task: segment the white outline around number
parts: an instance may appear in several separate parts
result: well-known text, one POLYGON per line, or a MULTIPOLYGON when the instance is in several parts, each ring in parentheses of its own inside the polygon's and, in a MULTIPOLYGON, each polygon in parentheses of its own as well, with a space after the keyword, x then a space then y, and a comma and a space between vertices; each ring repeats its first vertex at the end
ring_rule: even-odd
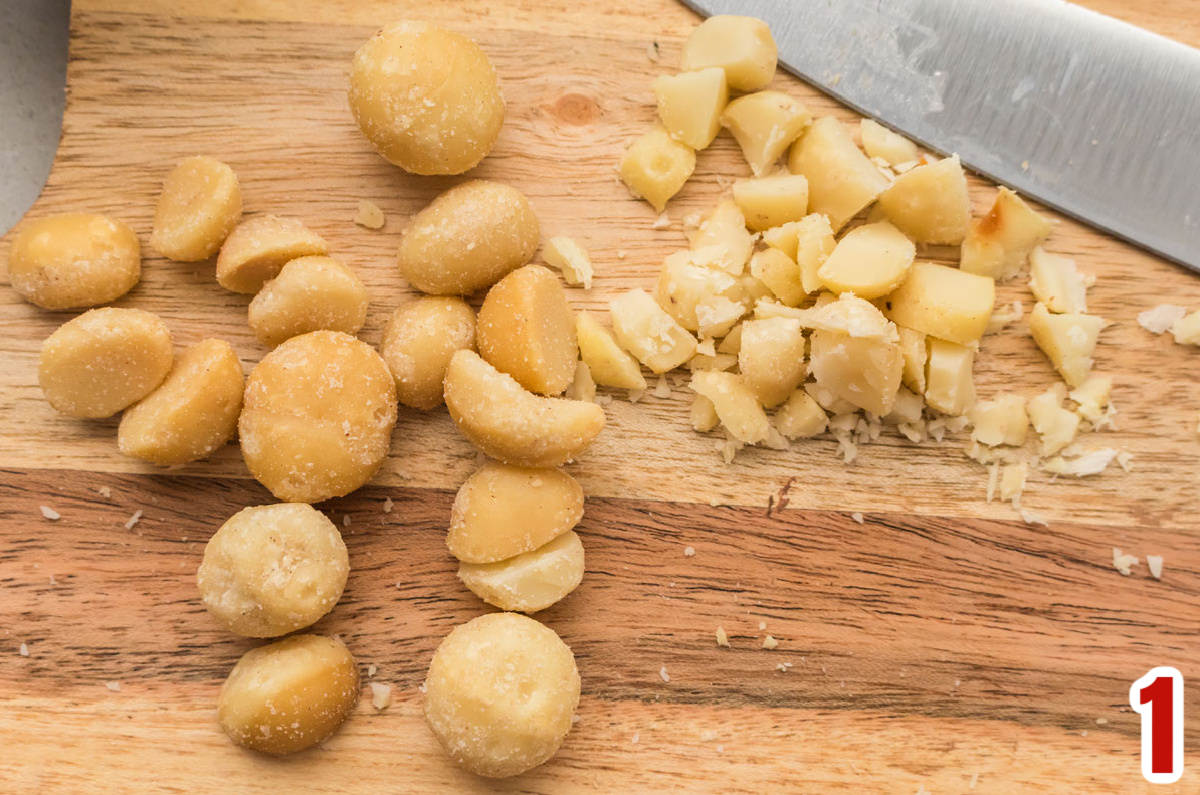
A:
POLYGON ((1177 782, 1181 777, 1183 769, 1183 678, 1178 669, 1170 666, 1156 666, 1132 683, 1129 693, 1129 703, 1133 710, 1141 715, 1141 771, 1144 778, 1152 784, 1168 784, 1177 782), (1166 677, 1173 680, 1172 695, 1173 716, 1172 735, 1173 759, 1174 769, 1167 773, 1156 773, 1152 771, 1152 703, 1145 704, 1141 703, 1141 690, 1150 685, 1159 677, 1166 677))

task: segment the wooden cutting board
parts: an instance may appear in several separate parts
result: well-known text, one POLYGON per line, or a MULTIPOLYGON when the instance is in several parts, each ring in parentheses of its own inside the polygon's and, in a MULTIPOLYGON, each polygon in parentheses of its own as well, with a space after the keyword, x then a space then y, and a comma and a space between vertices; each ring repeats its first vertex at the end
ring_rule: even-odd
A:
MULTIPOLYGON (((1080 481, 1033 476, 1024 504, 1049 518, 1049 527, 1024 525, 1008 505, 984 502, 985 473, 960 454, 961 440, 919 448, 889 435, 844 467, 830 440, 742 453, 730 467, 687 425, 688 390, 675 377, 669 398, 615 399, 603 437, 572 469, 590 497, 582 526, 589 571, 575 594, 539 616, 575 649, 584 685, 578 723, 554 761, 516 780, 489 784, 448 763, 422 721, 419 687, 433 649, 452 627, 486 610, 458 581, 442 540, 454 491, 477 461, 443 412, 402 411, 390 459, 372 485, 323 507, 343 526, 354 568, 343 600, 316 630, 340 635, 396 697, 381 714, 365 698, 344 728, 320 748, 281 762, 234 749, 214 724, 217 689, 239 655, 255 643, 219 631, 199 604, 193 577, 207 537, 236 509, 272 499, 247 473, 233 444, 208 461, 165 472, 118 455, 114 421, 82 422, 55 415, 35 385, 38 343, 69 315, 41 311, 0 289, 0 731, 2 791, 568 791, 1139 792, 1139 717, 1127 707, 1128 685, 1155 664, 1200 676, 1200 569, 1197 354, 1140 330, 1135 314, 1164 300, 1200 307, 1200 278, 1066 220, 1048 244, 1099 275, 1091 306, 1116 324, 1104 334, 1096 367, 1115 376, 1118 430, 1093 439, 1134 454, 1133 470, 1080 481), (1112 547, 1166 557, 1163 581, 1113 570, 1112 547), (728 631, 731 649, 715 646, 716 626, 728 631), (41 504, 61 512, 57 523, 41 518, 41 504)), ((571 290, 575 306, 599 309, 620 289, 651 284, 664 254, 682 244, 680 218, 708 206, 745 167, 727 136, 700 156, 696 176, 672 205, 669 230, 615 181, 615 163, 625 143, 654 118, 650 79, 672 68, 695 16, 670 0, 436 2, 419 3, 274 0, 74 0, 64 135, 48 186, 29 217, 73 209, 112 213, 147 238, 160 179, 181 155, 214 154, 240 173, 248 210, 304 218, 370 285, 373 306, 363 338, 376 343, 389 311, 410 297, 392 257, 409 216, 456 180, 411 177, 381 161, 360 137, 345 104, 349 55, 376 27, 406 13, 471 34, 486 48, 501 73, 509 112, 498 146, 474 174, 513 183, 532 197, 547 235, 572 234, 592 251, 599 275, 593 291, 571 290), (371 232, 351 222, 363 197, 387 211, 387 227, 371 232)), ((182 347, 209 335, 231 340, 248 368, 264 354, 245 326, 247 298, 218 288, 211 264, 170 264, 147 249, 142 283, 117 303, 162 314, 182 347)), ((978 368, 980 393, 1041 391, 1054 377, 1021 325, 985 340, 978 368)), ((1200 1, 1138 4, 1093 0, 1088 5, 1200 46, 1200 1)), ((775 81, 821 114, 852 115, 783 72, 775 81)), ((1190 742, 1200 739, 1200 688, 1186 693, 1190 742)), ((990 202, 990 187, 972 182, 976 212, 990 202)), ((1031 299, 1022 285, 1008 285, 1000 300, 1031 299)), ((1194 769, 1170 791, 1198 791, 1194 769)))

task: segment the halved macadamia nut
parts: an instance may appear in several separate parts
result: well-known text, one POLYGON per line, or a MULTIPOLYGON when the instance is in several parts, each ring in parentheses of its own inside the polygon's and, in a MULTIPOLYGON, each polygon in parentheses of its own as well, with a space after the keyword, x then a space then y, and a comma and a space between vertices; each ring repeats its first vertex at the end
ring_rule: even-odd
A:
POLYGON ((249 637, 276 637, 308 627, 328 613, 340 599, 348 577, 349 565, 346 547, 336 526, 321 512, 304 503, 287 503, 244 508, 226 521, 208 541, 196 578, 205 608, 225 629, 249 637))
POLYGON ((665 311, 643 289, 635 288, 611 300, 609 305, 615 336, 621 347, 633 354, 643 364, 656 373, 663 373, 673 369, 689 359, 695 353, 697 341, 665 311))
POLYGON ((216 264, 216 278, 221 286, 234 292, 249 294, 257 293, 267 281, 277 276, 286 263, 301 257, 328 254, 328 245, 325 240, 307 228, 300 220, 272 215, 253 216, 242 222, 228 235, 220 249, 216 264))
POLYGON ((633 141, 621 159, 619 166, 619 175, 634 197, 643 198, 657 211, 661 213, 670 199, 681 189, 693 172, 696 158, 692 148, 673 139, 663 127, 656 126, 633 141))
POLYGON ((891 223, 883 221, 858 227, 845 234, 819 269, 818 276, 825 287, 836 293, 849 292, 867 300, 889 294, 904 281, 915 258, 915 245, 891 223))
POLYGON ((13 288, 26 300, 41 308, 55 310, 83 308, 115 301, 139 282, 141 270, 141 251, 136 234, 125 224, 102 215, 69 213, 40 218, 26 223, 16 237, 10 249, 8 275, 13 288))
POLYGON ((238 430, 242 453, 251 474, 281 501, 314 503, 352 492, 371 479, 387 455, 397 415, 395 382, 385 363, 370 345, 338 331, 316 331, 289 339, 266 355, 253 369, 247 381, 238 430))
POLYGON ((554 631, 527 616, 507 612, 482 615, 454 629, 441 643, 433 656, 423 688, 425 719, 447 754, 458 764, 476 775, 499 778, 518 775, 548 760, 556 752, 570 730, 580 694, 580 681, 573 653, 554 631))
POLYGON ((779 91, 767 90, 740 97, 730 102, 721 116, 721 124, 728 129, 737 141, 754 175, 761 176, 769 171, 794 141, 802 135, 812 121, 811 114, 801 102, 779 91))
POLYGON ((452 357, 445 377, 444 396, 450 415, 464 436, 486 454, 508 464, 536 467, 558 466, 582 452, 600 432, 606 422, 603 410, 595 403, 539 396, 527 391, 509 375, 496 369, 472 351, 459 350, 452 357))
POLYGON ((576 533, 569 531, 538 548, 498 562, 481 564, 461 563, 457 575, 467 588, 484 601, 503 610, 527 613, 532 613, 548 608, 572 592, 581 583, 585 566, 583 545, 576 533))
POLYGON ((157 204, 150 242, 152 247, 168 259, 186 262, 205 260, 217 253, 225 240, 237 224, 242 212, 242 196, 237 176, 228 165, 212 157, 194 156, 181 160, 165 179, 157 204))
POLYGON ((932 263, 917 263, 911 266, 909 274, 902 284, 888 296, 889 316, 896 324, 942 339, 965 345, 969 345, 979 340, 986 330, 994 306, 995 286, 991 278, 932 263))
POLYGON ((682 53, 681 68, 685 71, 694 71, 712 67, 720 67, 725 71, 729 88, 740 91, 756 91, 768 85, 774 77, 777 60, 777 47, 767 24, 754 16, 716 15, 707 19, 694 29, 685 43, 682 53))
POLYGON ((318 330, 334 330, 355 336, 366 320, 368 300, 366 288, 354 272, 333 258, 322 256, 308 256, 295 259, 287 263, 275 278, 267 282, 251 301, 248 310, 248 322, 259 341, 268 346, 275 346, 292 337, 318 330))
POLYGON ((954 155, 936 162, 914 168, 898 176, 892 184, 878 196, 878 207, 889 221, 914 241, 932 244, 960 244, 966 235, 970 219, 970 206, 965 175, 958 157, 954 155))
POLYGON ((545 467, 526 468, 487 461, 482 467, 470 476, 459 490, 453 504, 447 542, 450 552, 460 561, 473 564, 494 563, 538 548, 575 527, 584 515, 584 493, 575 479, 562 470, 545 467))
POLYGON ((140 400, 153 391, 168 376, 173 360, 171 335, 165 323, 156 315, 137 309, 103 308, 88 311, 63 324, 42 343, 37 379, 48 402, 57 410, 70 416, 84 418, 102 418, 111 416, 140 400))
POLYGON ((463 173, 478 164, 490 151, 499 134, 504 117, 505 105, 495 68, 479 45, 469 37, 418 21, 405 20, 387 26, 371 37, 356 51, 351 66, 349 104, 359 128, 383 158, 411 173, 425 175, 450 175, 463 173))
POLYGON ((165 380, 147 396, 124 412, 118 428, 118 448, 123 454, 164 466, 179 465, 204 458, 228 442, 234 435, 242 404, 244 380, 241 363, 229 343, 216 339, 205 339, 187 350, 177 358, 165 380))
POLYGON ((233 742, 248 749, 274 755, 287 755, 315 745, 331 736, 352 712, 359 694, 359 675, 356 661, 340 639, 314 635, 296 635, 247 651, 233 668, 220 692, 217 715, 220 726, 233 742))
POLYGON ((639 390, 646 389, 646 382, 636 359, 620 347, 611 333, 586 311, 580 311, 576 318, 576 330, 581 359, 587 365, 590 375, 596 384, 609 387, 639 390))
POLYGON ((575 320, 562 285, 554 273, 540 265, 527 265, 508 274, 490 289, 479 311, 476 327, 477 344, 480 355, 496 368, 510 375, 529 391, 547 395, 561 394, 572 381, 578 356, 575 320))
POLYGON ((653 88, 657 101, 658 114, 663 126, 672 138, 696 150, 705 149, 720 131, 720 117, 728 101, 728 88, 725 71, 717 66, 673 75, 662 75, 655 79, 653 88))
POLYGON ((963 271, 1002 280, 1010 278, 1020 271, 1032 250, 1049 236, 1052 229, 1050 222, 1035 212, 1016 193, 1005 187, 1000 187, 995 200, 988 213, 972 222, 962 243, 960 267, 963 271))
POLYGON ((523 193, 510 186, 487 180, 473 180, 453 187, 438 196, 415 216, 401 241, 397 261, 401 275, 422 292, 438 295, 466 295, 491 286, 508 273, 530 261, 540 244, 540 227, 532 206, 523 193))
POLYGON ((394 378, 399 402, 407 406, 424 410, 432 409, 443 404, 443 380, 451 358, 456 351, 475 348, 476 321, 474 310, 461 298, 444 296, 422 296, 398 308, 393 314, 385 331, 380 352, 394 378))
POLYGON ((809 212, 826 215, 834 231, 840 230, 848 221, 869 204, 888 186, 888 180, 854 143, 845 127, 834 117, 823 117, 813 122, 806 132, 792 147, 788 161, 790 172, 806 176, 809 187, 809 212))

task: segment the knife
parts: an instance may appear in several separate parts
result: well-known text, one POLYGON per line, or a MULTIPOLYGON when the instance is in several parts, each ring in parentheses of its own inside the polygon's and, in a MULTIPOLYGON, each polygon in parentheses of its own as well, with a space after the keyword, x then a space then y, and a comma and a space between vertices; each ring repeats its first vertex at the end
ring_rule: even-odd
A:
POLYGON ((768 23, 778 44, 781 66, 866 116, 874 117, 940 154, 956 152, 971 169, 1090 224, 1200 273, 1200 51, 1061 0, 682 0, 702 15, 737 14, 759 17, 768 23))

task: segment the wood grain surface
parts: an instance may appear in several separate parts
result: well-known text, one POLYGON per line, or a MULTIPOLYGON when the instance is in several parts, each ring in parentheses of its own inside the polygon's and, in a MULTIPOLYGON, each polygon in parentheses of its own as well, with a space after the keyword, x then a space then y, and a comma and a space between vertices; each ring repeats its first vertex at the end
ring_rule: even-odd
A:
MULTIPOLYGON (((1200 307, 1200 279, 1065 219, 1048 244, 1101 277, 1089 296, 1094 311, 1114 321, 1097 353, 1097 369, 1114 375, 1119 430, 1095 439, 1135 454, 1134 469, 1084 481, 1033 477, 1024 504, 1049 517, 1049 527, 1024 525, 1007 505, 985 503, 983 471, 960 454, 962 439, 918 447, 888 435, 845 468, 830 440, 741 454, 730 467, 687 424, 688 393, 677 375, 669 397, 612 402, 603 436, 572 469, 590 496, 582 528, 589 569, 578 592, 540 616, 575 649, 584 683, 579 722, 554 761, 511 782, 483 782, 453 768, 423 725, 418 688, 433 649, 449 629, 486 609, 457 582, 443 539, 452 494, 477 460, 444 413, 402 411, 389 460, 371 486, 324 506, 344 527, 353 569, 344 600, 316 629, 340 635, 395 693, 395 704, 378 714, 365 699, 344 729, 319 748, 282 762, 235 750, 215 726, 215 694, 234 660, 253 643, 220 632, 199 604, 193 576, 208 535, 239 507, 271 501, 231 445, 209 460, 166 472, 118 455, 114 421, 82 422, 54 414, 35 383, 39 342, 70 315, 42 311, 0 291, 0 791, 567 791, 1140 792, 1138 717, 1127 707, 1128 684, 1155 664, 1200 672, 1200 577, 1196 355, 1136 327, 1136 313, 1164 300, 1200 307), (1163 581, 1113 570, 1112 546, 1166 557, 1163 581), (717 625, 729 631, 731 649, 715 646, 717 625), (41 504, 62 513, 57 523, 41 518, 41 504), (767 632, 780 641, 775 651, 760 648, 767 632)), ((365 339, 376 343, 389 312, 412 293, 394 269, 393 254, 408 217, 455 180, 410 177, 380 160, 357 132, 344 101, 349 54, 378 26, 403 13, 470 33, 496 62, 508 102, 507 122, 495 151, 473 174, 514 183, 533 199, 546 235, 572 234, 592 251, 599 275, 593 291, 571 290, 575 306, 602 309, 617 290, 651 284, 663 256, 683 243, 679 218, 712 205, 728 179, 748 173, 728 136, 700 156, 696 176, 671 206, 672 228, 652 229, 655 214, 615 181, 615 163, 626 141, 653 119, 650 79, 672 67, 695 16, 670 0, 446 2, 403 6, 388 2, 74 0, 64 136, 47 188, 29 217, 73 209, 112 213, 147 239, 158 185, 174 160, 194 153, 226 159, 241 176, 247 211, 296 215, 322 234, 373 291, 365 339), (377 233, 351 223, 361 197, 383 206, 389 222, 377 233)), ((245 325, 247 298, 218 288, 210 264, 171 264, 147 249, 142 283, 118 303, 162 314, 180 347, 212 335, 231 341, 248 369, 264 353, 245 325)), ((985 341, 977 370, 980 393, 1041 391, 1055 377, 1020 325, 985 341)), ((1093 0, 1090 6, 1200 46, 1200 2, 1123 3, 1093 0)), ((781 73, 776 83, 820 112, 853 117, 809 87, 781 73)), ((1188 741, 1200 741, 1200 700, 1193 685, 1186 695, 1188 741)), ((1200 791, 1193 769, 1165 792, 1200 791)), ((971 182, 977 212, 990 202, 991 187, 971 182)), ((1023 285, 1006 285, 999 298, 1031 300, 1023 285)))

